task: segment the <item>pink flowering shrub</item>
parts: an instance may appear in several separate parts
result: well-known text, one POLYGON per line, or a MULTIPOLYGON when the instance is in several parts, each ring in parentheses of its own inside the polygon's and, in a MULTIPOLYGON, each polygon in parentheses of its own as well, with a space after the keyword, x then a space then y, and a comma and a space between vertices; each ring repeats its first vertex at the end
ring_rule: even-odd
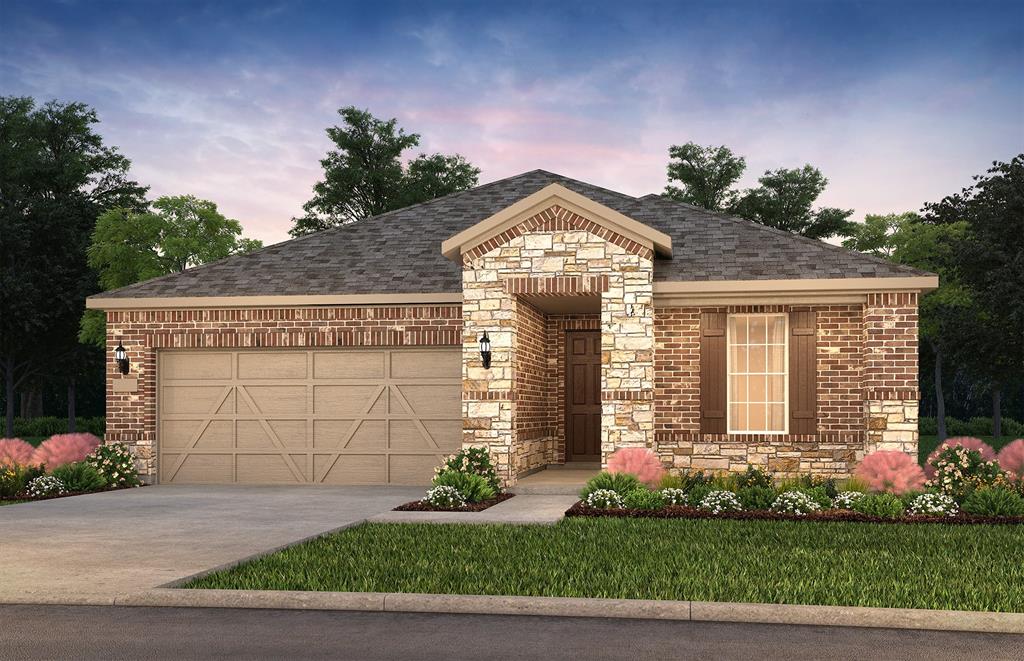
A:
POLYGON ((665 470, 658 458, 652 451, 646 448, 632 447, 625 447, 617 450, 609 456, 607 469, 608 473, 627 473, 636 476, 639 481, 649 485, 657 485, 665 474, 665 470))
POLYGON ((888 492, 897 495, 910 491, 920 490, 924 487, 925 475, 922 469, 910 455, 897 451, 876 451, 866 456, 856 470, 856 477, 866 483, 871 491, 888 492))
POLYGON ((1019 480, 1024 480, 1024 439, 1017 439, 1005 446, 998 454, 998 462, 1002 470, 1011 474, 1019 480))
POLYGON ((43 442, 34 452, 32 458, 32 463, 45 466, 48 471, 65 464, 82 461, 101 444, 100 438, 88 433, 67 434, 55 435, 43 442))
POLYGON ((31 459, 35 449, 32 445, 19 438, 4 438, 0 440, 0 466, 27 466, 32 465, 31 459))
POLYGON ((992 461, 996 459, 996 453, 993 448, 980 439, 972 437, 955 437, 947 439, 942 443, 928 456, 924 469, 926 476, 930 479, 935 477, 936 470, 933 464, 941 452, 947 448, 959 446, 971 450, 978 451, 981 455, 983 461, 992 461))

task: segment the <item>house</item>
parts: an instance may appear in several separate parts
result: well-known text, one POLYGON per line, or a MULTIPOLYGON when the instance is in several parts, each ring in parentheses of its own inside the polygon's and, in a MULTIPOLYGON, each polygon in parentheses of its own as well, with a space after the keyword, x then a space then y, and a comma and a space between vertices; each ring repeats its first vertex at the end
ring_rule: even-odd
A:
POLYGON ((93 296, 87 306, 106 311, 109 350, 122 343, 129 361, 126 375, 110 360, 107 388, 107 440, 131 445, 149 482, 385 484, 425 484, 442 457, 464 445, 488 445, 506 483, 553 464, 603 462, 619 446, 648 446, 672 469, 740 470, 753 463, 775 472, 847 476, 863 454, 881 448, 917 454, 917 296, 938 285, 932 274, 653 195, 633 197, 539 170, 196 268, 93 296), (491 349, 485 366, 480 339, 486 335, 491 349))

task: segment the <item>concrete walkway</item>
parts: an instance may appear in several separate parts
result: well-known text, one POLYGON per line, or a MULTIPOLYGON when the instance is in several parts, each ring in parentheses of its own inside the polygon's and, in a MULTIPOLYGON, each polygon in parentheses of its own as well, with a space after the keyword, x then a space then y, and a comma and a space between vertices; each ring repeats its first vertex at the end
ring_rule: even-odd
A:
POLYGON ((579 499, 573 495, 517 495, 512 498, 479 512, 443 512, 387 511, 369 518, 372 522, 405 523, 464 523, 487 524, 494 523, 517 524, 555 524, 564 517, 564 512, 579 499))
POLYGON ((337 487, 156 486, 0 507, 0 602, 35 601, 65 603, 104 602, 111 596, 144 590, 355 523, 421 496, 423 488, 377 487, 337 487))

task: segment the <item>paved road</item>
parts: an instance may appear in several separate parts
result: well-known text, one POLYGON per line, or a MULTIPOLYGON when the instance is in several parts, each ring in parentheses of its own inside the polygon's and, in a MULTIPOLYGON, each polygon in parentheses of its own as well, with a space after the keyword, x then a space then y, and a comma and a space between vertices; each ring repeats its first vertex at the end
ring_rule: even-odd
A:
POLYGON ((307 659, 566 659, 827 659, 831 661, 875 659, 980 659, 1024 659, 1024 636, 792 626, 527 617, 241 610, 51 606, 0 606, 0 659, 307 659))
POLYGON ((253 486, 180 486, 168 485, 110 492, 0 507, 0 600, 18 601, 18 595, 31 595, 39 599, 72 599, 71 603, 91 603, 121 593, 147 589, 365 519, 420 496, 423 489, 403 487, 253 486))

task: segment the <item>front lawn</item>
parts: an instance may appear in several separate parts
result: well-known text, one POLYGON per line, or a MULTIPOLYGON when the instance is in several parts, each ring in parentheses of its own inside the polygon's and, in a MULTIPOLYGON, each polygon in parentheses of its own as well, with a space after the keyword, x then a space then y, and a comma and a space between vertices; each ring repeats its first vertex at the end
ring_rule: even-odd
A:
POLYGON ((752 602, 1003 611, 1024 611, 1024 564, 1019 560, 1024 537, 1023 526, 878 525, 874 524, 715 520, 567 519, 554 526, 398 524, 366 524, 308 542, 234 568, 195 580, 185 587, 199 588, 518 595, 752 602))
MULTIPOLYGON (((937 436, 933 436, 919 435, 919 445, 918 460, 922 467, 925 463, 929 454, 935 450, 939 443, 937 436)), ((1016 438, 1012 436, 1003 436, 999 437, 989 436, 980 436, 979 438, 993 448, 997 452, 1016 438)))

